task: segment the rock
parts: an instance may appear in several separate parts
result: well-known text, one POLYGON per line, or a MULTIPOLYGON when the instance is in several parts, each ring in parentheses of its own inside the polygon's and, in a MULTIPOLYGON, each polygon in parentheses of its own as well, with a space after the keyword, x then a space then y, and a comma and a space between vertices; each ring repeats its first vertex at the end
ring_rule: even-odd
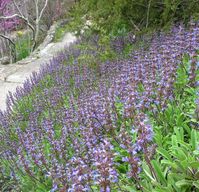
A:
POLYGON ((22 85, 25 80, 33 73, 31 72, 39 72, 42 66, 46 65, 45 64, 50 62, 53 58, 53 56, 57 55, 59 51, 65 50, 70 44, 76 41, 76 37, 71 33, 66 33, 64 37, 61 42, 53 43, 49 43, 44 50, 41 50, 42 54, 40 52, 36 52, 27 58, 14 64, 8 65, 0 65, 0 110, 5 110, 6 106, 6 96, 8 92, 9 91, 14 92, 16 87, 19 85, 22 85))
POLYGON ((48 44, 52 43, 52 42, 54 39, 55 32, 57 27, 58 27, 58 23, 56 23, 52 25, 47 33, 47 34, 43 42, 43 44, 42 42, 36 50, 34 51, 37 52, 40 50, 43 50, 48 44))
POLYGON ((71 20, 72 19, 65 19, 61 21, 60 21, 59 25, 61 26, 59 27, 62 27, 68 24, 71 20))
POLYGON ((0 58, 0 64, 5 65, 10 63, 10 58, 7 56, 0 58))

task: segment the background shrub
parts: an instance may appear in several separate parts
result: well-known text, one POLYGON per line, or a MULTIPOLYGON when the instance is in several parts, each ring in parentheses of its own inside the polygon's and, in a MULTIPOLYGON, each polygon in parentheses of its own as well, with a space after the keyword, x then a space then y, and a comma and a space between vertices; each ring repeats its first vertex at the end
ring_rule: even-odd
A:
POLYGON ((149 29, 160 28, 167 28, 173 24, 177 22, 188 22, 191 17, 195 19, 199 18, 199 6, 195 0, 157 0, 139 0, 135 1, 129 0, 112 0, 108 1, 104 0, 80 0, 76 5, 70 14, 75 18, 75 22, 78 21, 78 27, 80 22, 85 23, 85 20, 88 19, 92 21, 94 31, 106 31, 107 33, 116 34, 120 33, 122 31, 134 30, 136 32, 144 30, 145 28, 149 29))

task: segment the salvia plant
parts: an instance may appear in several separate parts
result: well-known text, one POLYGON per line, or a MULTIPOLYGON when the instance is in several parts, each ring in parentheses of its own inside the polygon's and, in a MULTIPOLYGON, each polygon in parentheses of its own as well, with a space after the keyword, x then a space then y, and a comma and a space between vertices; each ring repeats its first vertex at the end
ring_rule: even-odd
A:
MULTIPOLYGON (((100 42, 98 36, 94 37, 87 48, 80 49, 85 40, 82 40, 59 55, 41 69, 39 73, 35 73, 24 83, 23 87, 18 87, 15 94, 9 93, 7 100, 7 110, 0 113, 0 121, 1 143, 0 147, 2 171, 1 181, 4 179, 4 192, 14 183, 22 191, 66 191, 70 192, 95 191, 107 192, 112 191, 133 191, 182 192, 199 191, 199 102, 198 98, 199 66, 198 50, 199 44, 199 23, 191 22, 188 28, 181 26, 173 27, 169 34, 161 33, 154 34, 151 38, 143 37, 149 46, 129 52, 127 58, 119 58, 112 60, 100 61, 102 51, 106 55, 106 51, 100 42)), ((125 49, 125 44, 133 44, 135 40, 131 33, 125 38, 114 39, 110 45, 117 55, 125 49)))

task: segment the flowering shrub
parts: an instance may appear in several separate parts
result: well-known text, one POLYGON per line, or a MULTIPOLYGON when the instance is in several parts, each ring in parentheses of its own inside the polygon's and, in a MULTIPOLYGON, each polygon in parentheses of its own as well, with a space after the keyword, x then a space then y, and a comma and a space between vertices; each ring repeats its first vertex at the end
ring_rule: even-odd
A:
MULTIPOLYGON (((97 48, 83 50, 75 46, 62 53, 41 69, 39 74, 34 73, 15 94, 9 94, 7 101, 7 110, 0 113, 0 127, 2 144, 0 145, 1 159, 11 165, 14 176, 19 182, 23 191, 31 190, 36 191, 101 191, 105 192, 112 191, 195 191, 199 190, 198 175, 198 148, 199 136, 197 118, 193 116, 198 114, 196 108, 198 104, 195 100, 197 99, 198 83, 198 64, 197 49, 199 45, 199 23, 193 23, 188 30, 181 26, 175 28, 168 34, 155 34, 149 42, 149 48, 132 51, 127 58, 101 63, 96 60, 100 48, 97 40, 93 42, 97 48), (25 188, 25 183, 30 183, 31 188, 25 188), (87 62, 83 62, 84 55, 87 62)), ((120 40, 113 43, 113 48, 121 47, 125 44, 120 40)), ((4 173, 10 171, 8 166, 4 173)), ((133 37, 128 37, 130 43, 133 37)))
MULTIPOLYGON (((5 33, 14 29, 20 24, 20 19, 16 17, 12 17, 14 18, 5 19, 5 20, 0 19, 0 32, 5 33)), ((12 0, 2 0, 0 3, 0 16, 8 17, 13 15, 15 10, 14 11, 14 7, 11 5, 10 7, 11 1, 12 0)))

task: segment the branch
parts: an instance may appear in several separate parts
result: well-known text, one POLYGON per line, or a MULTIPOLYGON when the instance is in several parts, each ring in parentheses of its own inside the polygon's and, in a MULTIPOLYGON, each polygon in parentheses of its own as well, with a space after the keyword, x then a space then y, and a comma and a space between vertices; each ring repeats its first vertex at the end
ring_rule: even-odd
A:
POLYGON ((149 16, 151 3, 151 0, 150 0, 148 5, 147 14, 146 29, 148 27, 149 21, 149 16))
POLYGON ((45 4, 40 13, 38 20, 40 21, 46 7, 47 7, 48 3, 49 0, 45 0, 45 4))
POLYGON ((14 14, 10 16, 1 16, 0 19, 11 19, 17 17, 18 17, 24 20, 29 27, 30 27, 33 32, 33 36, 34 38, 35 31, 34 27, 30 24, 27 18, 22 15, 16 14, 14 14))
POLYGON ((35 5, 36 19, 36 23, 39 17, 38 8, 38 1, 36 0, 34 0, 35 5))
POLYGON ((0 38, 1 37, 7 40, 15 47, 15 45, 14 41, 10 40, 12 39, 7 36, 2 34, 0 34, 0 38))
POLYGON ((0 19, 12 19, 16 17, 24 18, 24 17, 17 14, 12 14, 14 15, 6 16, 1 16, 0 19))
POLYGON ((133 24, 133 25, 137 31, 141 31, 140 30, 136 24, 131 20, 133 19, 130 19, 131 24, 133 24))
POLYGON ((25 17, 19 8, 19 7, 16 2, 17 1, 13 0, 14 4, 16 8, 20 14, 21 16, 25 17))

